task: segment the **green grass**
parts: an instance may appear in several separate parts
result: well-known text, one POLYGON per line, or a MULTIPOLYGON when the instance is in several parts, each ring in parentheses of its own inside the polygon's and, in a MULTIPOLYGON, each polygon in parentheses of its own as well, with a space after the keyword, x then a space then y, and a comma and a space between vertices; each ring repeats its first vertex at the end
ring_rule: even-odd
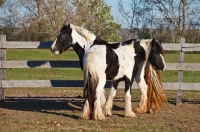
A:
POLYGON ((6 79, 9 80, 79 80, 83 79, 83 75, 81 69, 75 68, 43 68, 39 69, 33 68, 34 69, 28 68, 16 68, 14 69, 7 69, 6 74, 6 79))
MULTIPOLYGON (((12 68, 6 70, 6 79, 9 80, 37 80, 35 79, 50 80, 56 79, 63 80, 76 80, 83 79, 83 75, 81 70, 79 69, 81 68, 75 69, 77 68, 18 68, 12 69, 12 68)), ((6 59, 9 60, 78 60, 78 57, 74 51, 69 51, 62 53, 64 54, 56 55, 51 53, 49 49, 8 49, 6 59)), ((184 82, 193 82, 195 83, 200 82, 200 71, 184 71, 183 83, 184 82)), ((163 74, 163 82, 177 82, 178 80, 178 71, 173 71, 169 70, 171 71, 164 71, 163 74)), ((190 63, 200 63, 200 55, 198 54, 185 54, 185 62, 190 63)), ((165 61, 168 63, 175 63, 179 62, 179 55, 180 54, 176 53, 165 54, 165 61)))
MULTIPOLYGON (((6 59, 9 60, 78 60, 78 57, 74 51, 67 51, 62 54, 56 55, 52 53, 51 53, 49 49, 8 49, 6 50, 7 54, 6 59)), ((185 54, 184 59, 185 59, 184 61, 188 63, 200 63, 200 55, 198 54, 191 54, 187 53, 189 54, 185 54)), ((176 63, 179 62, 179 54, 173 53, 169 54, 166 54, 165 57, 164 56, 166 62, 176 63)))
MULTIPOLYGON (((186 53, 184 56, 184 62, 187 63, 200 63, 200 54, 194 54, 186 53)), ((168 63, 178 63, 179 61, 179 54, 175 54, 171 53, 172 54, 166 54, 164 58, 166 59, 164 60, 168 63)))
POLYGON ((9 60, 78 60, 78 57, 74 51, 69 51, 62 53, 64 54, 57 55, 53 54, 49 49, 7 49, 6 52, 7 52, 6 55, 7 53, 6 59, 9 60))

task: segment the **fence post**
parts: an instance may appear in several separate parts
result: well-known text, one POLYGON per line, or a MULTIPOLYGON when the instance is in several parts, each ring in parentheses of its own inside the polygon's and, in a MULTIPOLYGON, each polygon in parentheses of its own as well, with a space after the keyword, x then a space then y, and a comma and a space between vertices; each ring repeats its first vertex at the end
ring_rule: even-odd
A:
MULTIPOLYGON (((179 88, 177 92, 177 94, 176 105, 180 105, 182 101, 181 102, 182 93, 181 86, 183 78, 183 70, 181 69, 178 71, 178 76, 179 88)), ((185 38, 181 38, 180 41, 181 46, 181 50, 179 55, 179 59, 180 67, 181 68, 181 64, 184 63, 184 52, 182 50, 182 46, 185 42, 185 38)))
MULTIPOLYGON (((0 101, 4 101, 5 100, 5 96, 4 91, 5 90, 2 86, 2 80, 5 80, 6 76, 6 72, 5 68, 2 68, 2 64, 1 62, 0 71, 0 101)), ((4 41, 6 41, 6 35, 0 35, 0 42, 1 40, 0 49, 0 61, 5 61, 6 59, 6 49, 2 46, 4 41)))

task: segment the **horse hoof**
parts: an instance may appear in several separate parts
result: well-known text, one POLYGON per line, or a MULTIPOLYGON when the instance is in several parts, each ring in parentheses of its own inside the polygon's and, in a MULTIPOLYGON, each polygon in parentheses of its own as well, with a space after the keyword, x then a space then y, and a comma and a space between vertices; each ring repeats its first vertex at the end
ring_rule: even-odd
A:
POLYGON ((104 112, 105 114, 105 116, 112 116, 112 113, 110 112, 104 112))
POLYGON ((132 118, 136 117, 135 113, 134 115, 125 115, 124 117, 128 118, 132 118))
POLYGON ((80 114, 82 115, 78 118, 82 119, 86 119, 86 120, 90 119, 88 115, 86 115, 80 114))
POLYGON ((132 117, 130 118, 136 117, 136 114, 133 112, 129 112, 125 113, 124 117, 132 117))
POLYGON ((138 113, 147 113, 146 110, 142 109, 138 107, 137 108, 136 107, 134 111, 138 113))
POLYGON ((99 121, 104 120, 105 120, 105 115, 103 114, 100 114, 96 115, 92 118, 95 120, 101 120, 99 121))
POLYGON ((103 112, 105 116, 112 116, 112 113, 110 109, 108 108, 104 108, 104 112, 103 112))

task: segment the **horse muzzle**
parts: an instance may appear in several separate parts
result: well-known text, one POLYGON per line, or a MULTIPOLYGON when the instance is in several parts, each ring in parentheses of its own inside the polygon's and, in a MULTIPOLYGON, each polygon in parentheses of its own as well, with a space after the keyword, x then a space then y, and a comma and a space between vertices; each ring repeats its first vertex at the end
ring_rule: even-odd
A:
POLYGON ((50 48, 51 52, 55 54, 61 54, 61 52, 57 50, 55 50, 52 48, 50 48))

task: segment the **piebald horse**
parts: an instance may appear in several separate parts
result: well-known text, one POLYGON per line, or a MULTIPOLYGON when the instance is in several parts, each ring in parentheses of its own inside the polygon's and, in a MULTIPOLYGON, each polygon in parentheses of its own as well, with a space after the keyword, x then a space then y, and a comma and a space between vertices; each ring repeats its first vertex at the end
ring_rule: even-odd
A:
MULTIPOLYGON (((142 74, 144 75, 144 69, 145 63, 141 63, 141 59, 140 58, 146 54, 144 52, 139 53, 135 52, 134 61, 139 64, 137 66, 135 65, 133 70, 135 75, 136 82, 139 82, 138 85, 141 91, 141 100, 138 107, 136 109, 137 112, 142 113, 150 112, 150 110, 154 110, 155 111, 161 108, 162 104, 166 99, 164 94, 162 90, 162 86, 161 81, 159 77, 160 71, 164 69, 163 67, 165 67, 164 61, 163 59, 161 64, 158 60, 153 57, 149 57, 148 62, 152 62, 148 64, 146 64, 145 77, 146 80, 149 88, 150 84, 151 84, 151 91, 148 87, 148 96, 147 95, 147 86, 145 87, 142 85, 147 83, 141 81, 145 80, 143 76, 142 78, 142 74), (151 70, 149 70, 149 67, 151 67, 151 70), (147 97, 149 98, 147 100, 146 97, 147 97), (151 73, 153 72, 154 74, 151 73)), ((56 39, 51 47, 51 51, 56 54, 60 54, 64 51, 65 51, 70 48, 68 47, 73 47, 75 51, 79 57, 81 67, 83 70, 83 56, 92 45, 103 45, 109 47, 109 49, 117 49, 119 46, 126 45, 124 41, 124 44, 118 43, 114 44, 110 44, 103 40, 97 37, 91 32, 81 27, 72 25, 73 24, 67 24, 65 23, 62 27, 60 33, 57 37, 57 39, 56 39)), ((118 80, 113 80, 113 85, 109 94, 106 104, 102 103, 102 108, 103 106, 105 115, 112 115, 111 111, 113 103, 113 99, 116 93, 117 88, 119 81, 123 80, 124 79, 120 79, 118 80)), ((150 53, 151 54, 162 54, 160 56, 162 59, 163 51, 162 47, 158 45, 153 51, 153 47, 150 53)), ((105 98, 102 98, 102 102, 105 102, 105 98)), ((84 118, 83 114, 82 114, 81 118, 84 118)), ((134 48, 129 46, 131 50, 132 49, 134 48)), ((142 50, 141 46, 137 46, 140 47, 142 50)), ((108 69, 107 72, 109 72, 108 69)), ((91 117, 86 117, 89 118, 91 117)))
MULTIPOLYGON (((80 118, 86 119, 90 119, 101 120, 106 119, 102 109, 105 103, 104 86, 107 80, 112 80, 115 86, 120 81, 125 81, 125 117, 135 117, 135 113, 132 111, 131 100, 131 89, 134 77, 141 91, 141 98, 139 106, 135 111, 142 112, 146 112, 148 107, 147 85, 144 78, 145 74, 144 70, 148 60, 150 66, 149 73, 150 74, 152 69, 151 66, 153 66, 157 69, 163 71, 165 68, 165 62, 162 55, 162 48, 160 44, 154 39, 148 40, 140 40, 142 41, 129 40, 121 43, 119 47, 115 49, 112 48, 107 45, 93 45, 86 53, 84 57, 84 83, 85 81, 84 89, 85 101, 82 113, 80 118)), ((110 106, 108 102, 112 100, 108 98, 108 100, 105 106, 106 111, 106 106, 110 106)), ((151 106, 154 110, 157 106, 154 105, 151 106)), ((151 91, 151 94, 156 94, 155 91, 151 91)), ((165 96, 163 99, 165 100, 165 96)), ((162 92, 162 86, 161 89, 162 92)), ((162 96, 161 99, 162 102, 162 96)))

